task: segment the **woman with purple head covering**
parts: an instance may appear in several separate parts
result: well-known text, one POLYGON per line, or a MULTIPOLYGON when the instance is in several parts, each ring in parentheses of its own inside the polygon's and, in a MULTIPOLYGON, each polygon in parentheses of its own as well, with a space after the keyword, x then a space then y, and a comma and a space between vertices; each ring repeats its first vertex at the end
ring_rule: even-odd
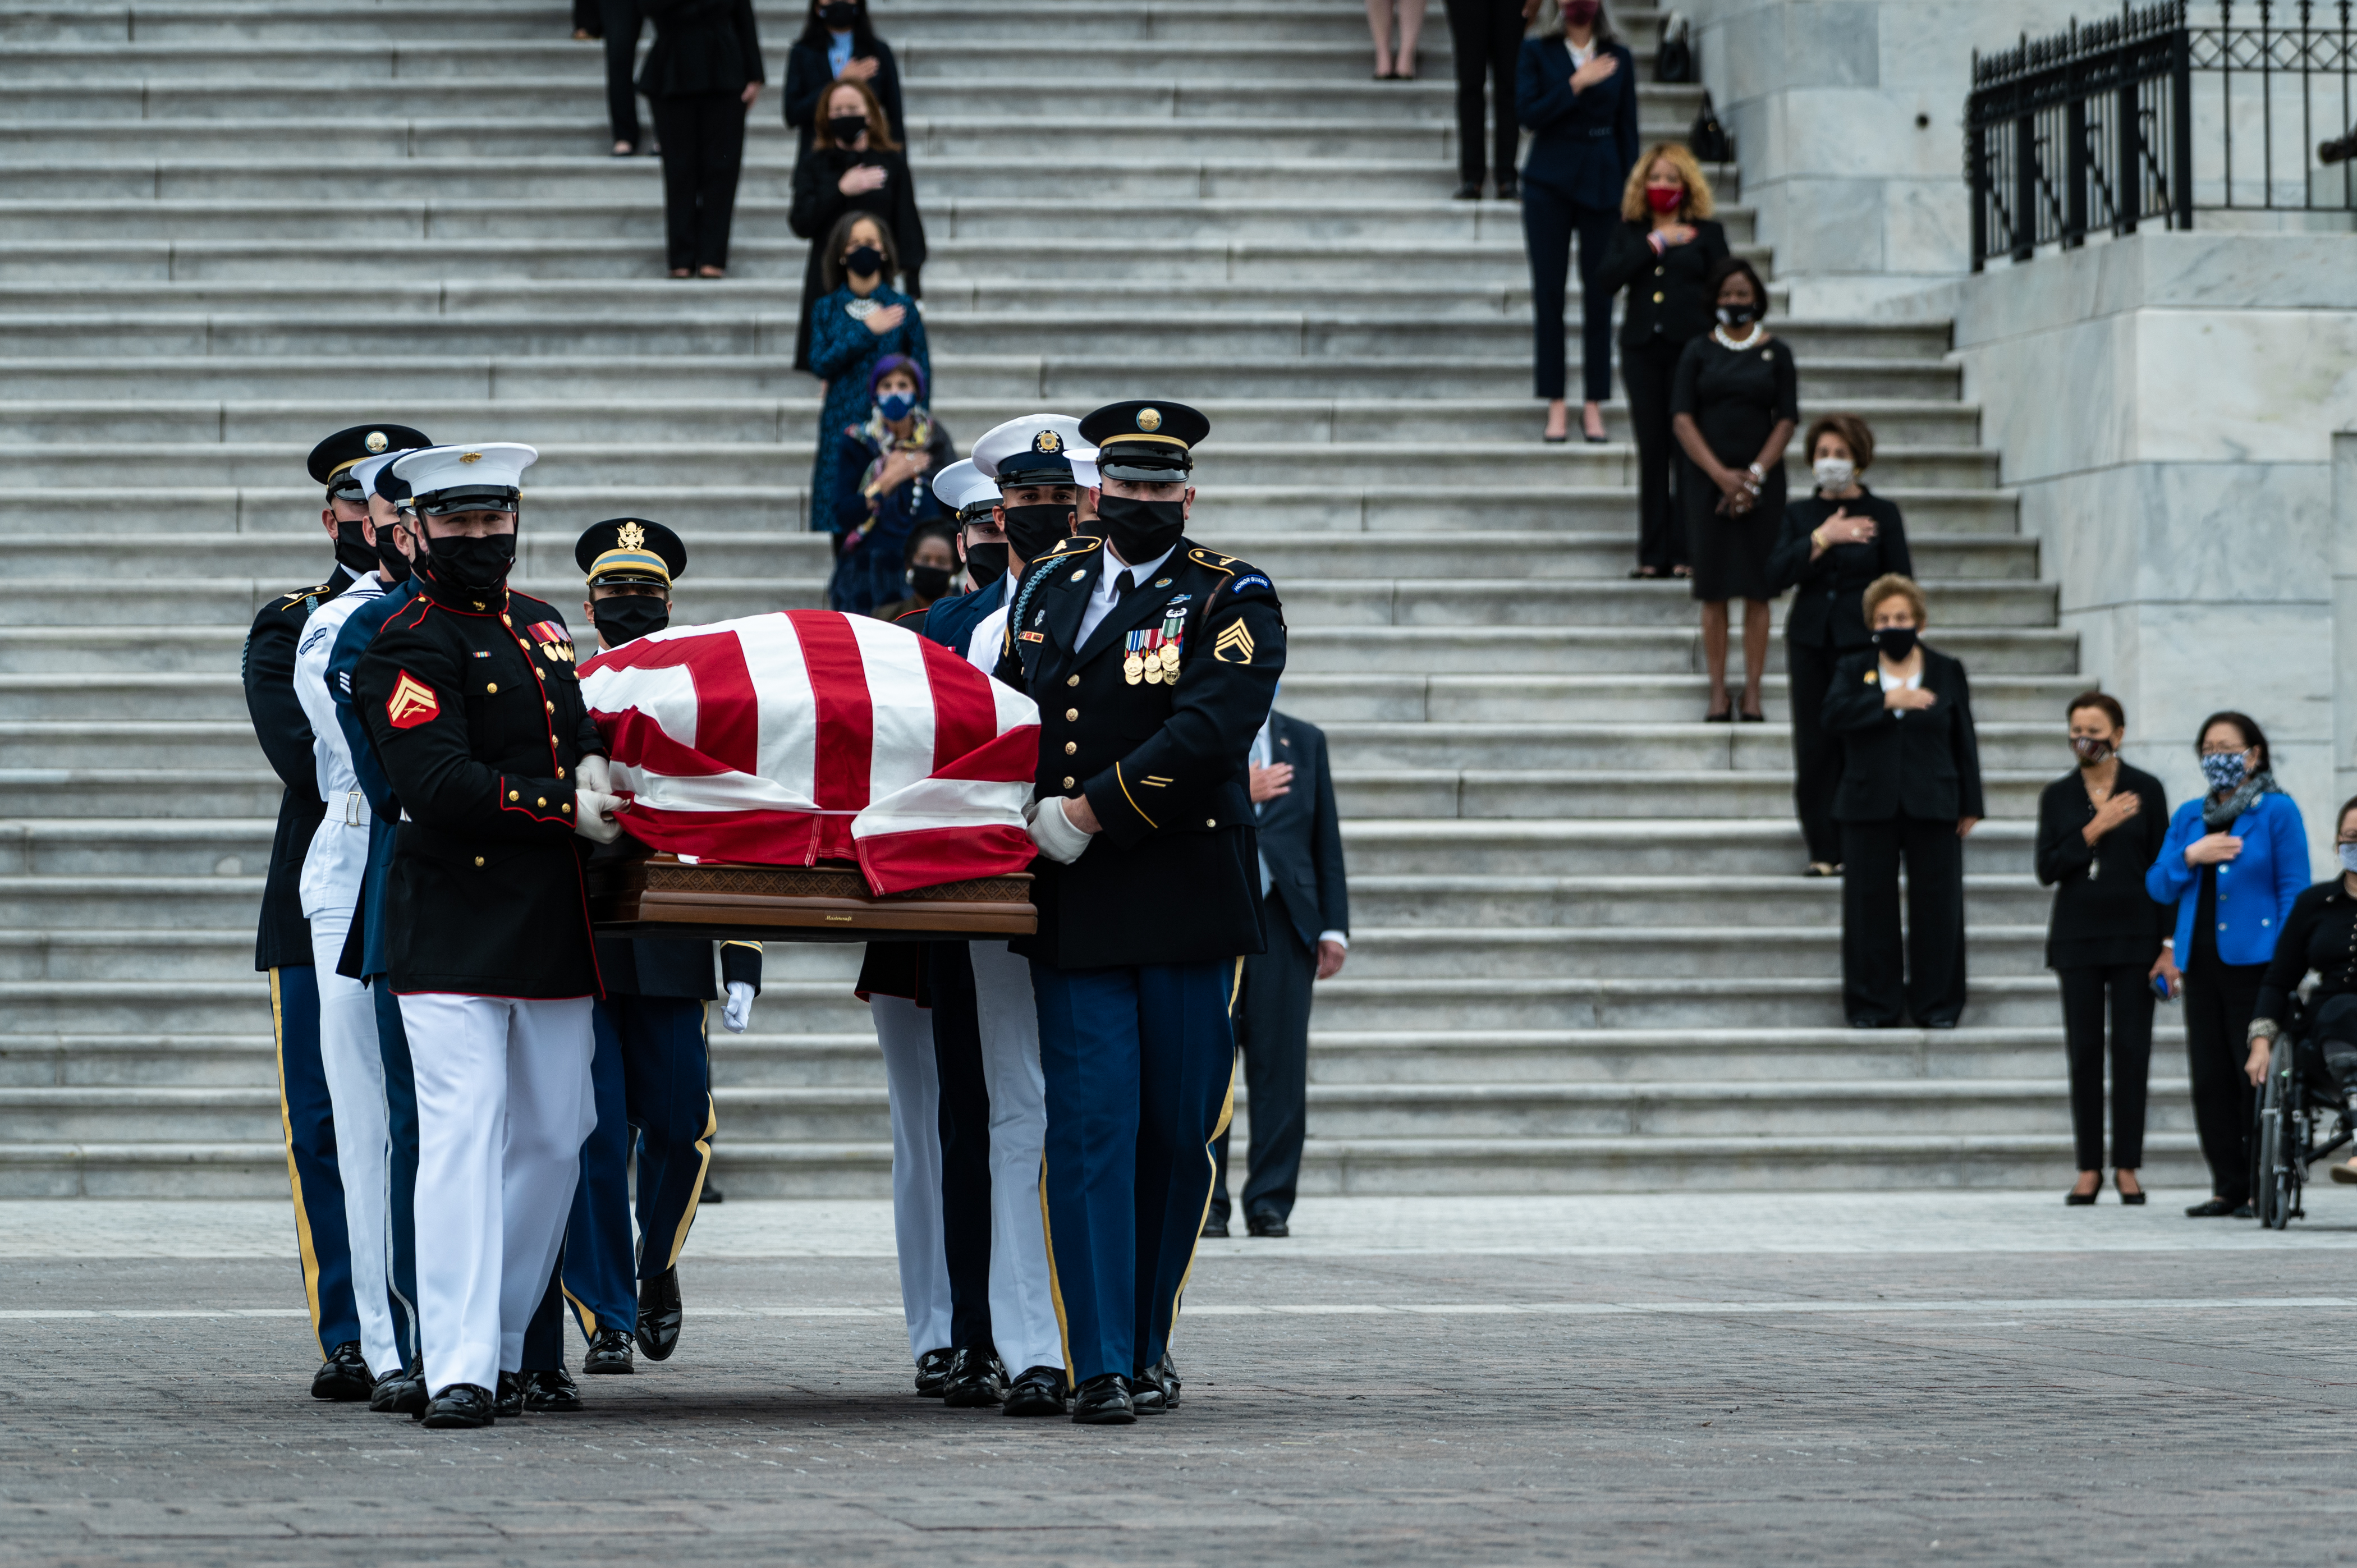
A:
POLYGON ((947 430, 931 419, 926 403, 930 381, 924 367, 908 355, 891 354, 876 360, 867 380, 868 409, 865 422, 845 426, 835 444, 836 467, 832 487, 837 563, 829 592, 829 607, 858 614, 905 596, 904 553, 913 529, 943 514, 931 485, 933 475, 957 459, 953 443, 947 430))

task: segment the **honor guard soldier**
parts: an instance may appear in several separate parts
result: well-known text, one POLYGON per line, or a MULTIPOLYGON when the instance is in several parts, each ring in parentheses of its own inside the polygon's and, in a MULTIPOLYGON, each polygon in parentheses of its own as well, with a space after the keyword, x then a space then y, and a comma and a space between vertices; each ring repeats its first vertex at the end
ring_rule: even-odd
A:
POLYGON ((337 566, 326 581, 276 596, 259 611, 242 651, 242 682, 257 740, 285 786, 268 868, 257 936, 256 968, 270 974, 282 1116, 307 1306, 323 1359, 311 1385, 315 1398, 365 1400, 371 1391, 352 1281, 345 1199, 337 1163, 332 1104, 320 1056, 317 977, 299 886, 303 862, 325 810, 317 781, 313 731, 292 686, 297 648, 309 616, 376 564, 364 538, 364 497, 348 471, 363 458, 401 446, 426 445, 422 434, 386 423, 351 427, 326 438, 308 455, 307 472, 326 493, 321 522, 335 550, 337 566))
POLYGON ((578 1177, 581 1144, 594 1126, 592 1004, 599 987, 582 873, 589 842, 610 843, 620 834, 604 747, 581 696, 570 635, 555 607, 506 587, 516 552, 522 473, 537 456, 529 446, 490 444, 411 453, 393 467, 414 491, 411 542, 419 591, 379 632, 354 673, 353 698, 404 812, 385 907, 392 990, 399 996, 416 1086, 420 1147, 416 1197, 419 1299, 429 1427, 479 1427, 495 1420, 494 1389, 511 1393, 526 1330, 555 1263, 578 1177))
POLYGON ((977 621, 1005 602, 1010 564, 1005 535, 996 517, 1000 493, 996 483, 979 475, 972 459, 963 459, 943 468, 933 479, 934 494, 956 523, 955 549, 971 585, 965 593, 937 600, 919 627, 924 636, 974 659, 986 670, 996 666, 998 640, 994 635, 985 642, 986 654, 978 658, 973 647, 977 621))
MULTIPOLYGON (((652 1360, 669 1359, 683 1320, 677 1263, 704 1189, 716 1121, 711 1092, 706 1005, 716 999, 713 943, 703 940, 598 937, 596 949, 605 995, 594 1007, 596 1129, 581 1150, 582 1174, 566 1235, 563 1274, 589 1344, 582 1369, 590 1374, 632 1371, 632 1342, 652 1360), (636 1144, 638 1241, 634 1248, 628 1164, 636 1144)), ((658 521, 622 517, 596 524, 580 536, 575 555, 587 584, 584 606, 602 650, 617 648, 668 627, 673 583, 685 570, 687 553, 677 534, 658 521)), ((724 1024, 733 1034, 745 1032, 760 983, 762 949, 757 941, 720 943, 724 1024)), ((594 859, 625 852, 619 844, 597 851, 594 859)))
POLYGON ((1234 1049, 1229 1010, 1243 955, 1264 950, 1265 932, 1245 757, 1270 709, 1286 655, 1286 628, 1271 579, 1242 561, 1189 541, 1193 451, 1210 427, 1200 412, 1159 400, 1112 404, 1081 422, 1102 477, 1097 504, 1102 534, 1068 538, 1037 562, 1014 599, 997 675, 1030 693, 1039 707, 1041 753, 1032 830, 1046 859, 1036 866, 1039 932, 1013 945, 1032 959, 1048 1115, 1043 1181, 1049 1252, 1081 1423, 1118 1423, 1176 1407, 1179 1389, 1168 1355, 1169 1333, 1211 1194, 1212 1143, 1228 1121, 1234 1049))

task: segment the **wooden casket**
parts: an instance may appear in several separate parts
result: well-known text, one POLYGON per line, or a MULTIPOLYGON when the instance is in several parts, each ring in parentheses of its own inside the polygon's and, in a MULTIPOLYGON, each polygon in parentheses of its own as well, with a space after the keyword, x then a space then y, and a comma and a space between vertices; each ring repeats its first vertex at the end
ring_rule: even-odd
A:
POLYGON ((847 863, 787 867, 681 860, 667 854, 644 858, 595 860, 588 870, 590 909, 595 929, 603 935, 790 941, 996 940, 1033 934, 1038 928, 1029 873, 1015 873, 874 896, 859 868, 847 863))

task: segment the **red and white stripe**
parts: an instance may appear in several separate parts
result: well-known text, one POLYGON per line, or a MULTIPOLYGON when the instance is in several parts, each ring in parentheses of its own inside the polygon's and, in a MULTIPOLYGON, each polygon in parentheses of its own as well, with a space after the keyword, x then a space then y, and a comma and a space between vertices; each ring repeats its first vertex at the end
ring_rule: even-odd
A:
POLYGON ((633 800, 625 826, 653 849, 706 859, 776 865, 856 860, 877 895, 1025 868, 1036 853, 1022 819, 1035 779, 1039 740, 1036 705, 949 650, 907 629, 868 617, 803 609, 653 633, 579 666, 587 707, 608 744, 616 789, 633 800))

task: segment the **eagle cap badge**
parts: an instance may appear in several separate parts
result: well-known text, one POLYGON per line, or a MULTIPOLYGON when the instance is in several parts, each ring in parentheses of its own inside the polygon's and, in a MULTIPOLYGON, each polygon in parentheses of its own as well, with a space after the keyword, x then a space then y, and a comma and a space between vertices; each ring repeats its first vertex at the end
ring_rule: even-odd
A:
POLYGON ((383 454, 389 448, 389 438, 382 431, 371 431, 364 438, 363 445, 366 451, 372 456, 383 454))
POLYGON ((479 452, 468 452, 462 455, 458 460, 462 465, 470 465, 483 460, 483 454, 479 452))
POLYGON ((1054 430, 1042 430, 1035 437, 1032 446, 1034 451, 1043 454, 1053 455, 1063 451, 1062 438, 1054 430))
POLYGON ((1141 432, 1151 433, 1158 431, 1163 422, 1163 417, 1159 410, 1152 407, 1147 407, 1139 411, 1136 416, 1136 425, 1141 432))
POLYGON ((619 547, 627 550, 638 550, 644 547, 646 541, 645 531, 637 521, 626 522, 618 532, 617 542, 619 547))

